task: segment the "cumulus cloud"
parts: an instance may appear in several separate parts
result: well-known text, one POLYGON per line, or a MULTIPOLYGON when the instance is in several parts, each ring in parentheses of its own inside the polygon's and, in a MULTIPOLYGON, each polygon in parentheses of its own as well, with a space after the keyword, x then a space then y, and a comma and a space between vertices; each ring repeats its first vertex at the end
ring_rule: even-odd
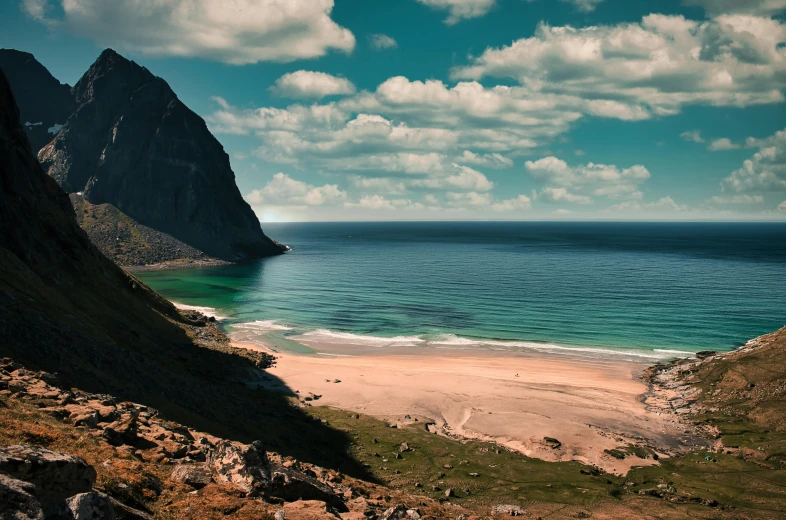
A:
POLYGON ((462 154, 455 158, 456 162, 478 166, 494 168, 509 168, 513 166, 513 160, 498 153, 482 154, 474 153, 468 150, 464 150, 462 154))
POLYGON ((743 165, 722 181, 721 186, 722 190, 734 192, 753 192, 786 191, 786 128, 767 138, 761 139, 749 138, 746 142, 746 146, 750 148, 758 148, 758 150, 751 158, 744 161, 743 165))
POLYGON ((605 0, 559 0, 565 3, 569 3, 575 6, 575 8, 579 11, 587 13, 595 10, 599 4, 605 0))
POLYGON ((740 13, 764 16, 770 16, 786 10, 786 0, 684 0, 684 5, 702 6, 709 15, 713 16, 731 13, 740 13))
POLYGON ((434 9, 447 10, 449 15, 445 20, 445 24, 453 25, 463 20, 484 16, 495 4, 497 0, 416 0, 420 3, 428 6, 434 9))
POLYGON ((279 78, 270 90, 282 97, 295 98, 321 98, 333 95, 346 95, 353 94, 356 90, 354 84, 347 79, 320 72, 301 70, 286 74, 279 78))
POLYGON ((708 150, 713 151, 724 151, 738 149, 742 146, 733 142, 728 138, 720 138, 712 141, 708 147, 708 150))
POLYGON ((100 44, 157 56, 197 57, 239 65, 266 61, 287 62, 299 59, 320 57, 332 50, 351 52, 355 45, 354 35, 347 29, 340 26, 330 17, 335 0, 235 0, 230 4, 208 0, 144 0, 124 1, 86 0, 25 0, 22 6, 31 17, 52 27, 63 28, 77 35, 95 40, 100 44))
POLYGON ((563 160, 551 156, 534 161, 526 161, 525 167, 531 177, 544 182, 547 186, 541 195, 546 200, 557 202, 570 202, 586 204, 592 202, 591 196, 598 196, 613 199, 638 199, 643 196, 639 188, 642 183, 650 178, 650 173, 643 165, 635 165, 623 170, 614 165, 589 163, 585 165, 570 166, 563 160))
POLYGON ((252 205, 268 204, 283 205, 299 205, 316 206, 344 201, 347 197, 347 193, 339 189, 337 185, 328 184, 318 187, 294 179, 283 173, 276 173, 273 178, 264 188, 255 190, 244 197, 252 205))
POLYGON ((686 131, 679 136, 684 140, 689 142, 702 143, 706 142, 704 138, 701 135, 700 131, 696 130, 686 131))
POLYGON ((656 201, 648 203, 644 203, 634 200, 625 202, 609 207, 606 211, 610 212, 633 213, 639 212, 650 213, 666 213, 683 212, 691 210, 688 206, 679 204, 670 196, 660 198, 656 201))
POLYGON ((763 196, 759 195, 751 196, 753 195, 747 195, 724 196, 714 196, 707 201, 714 204, 728 205, 729 204, 760 204, 764 202, 763 196))
POLYGON ((469 167, 456 164, 451 164, 454 173, 444 176, 420 180, 410 181, 413 186, 433 188, 458 189, 477 191, 489 191, 494 188, 494 183, 488 180, 486 176, 482 173, 469 167))
POLYGON ((452 208, 476 210, 481 209, 485 209, 497 212, 510 212, 531 209, 531 199, 525 195, 520 195, 514 198, 502 200, 497 200, 492 194, 488 193, 466 192, 467 193, 448 192, 446 195, 447 205, 452 208))
POLYGON ((369 36, 369 41, 372 48, 376 50, 382 50, 386 49, 397 48, 398 44, 396 40, 389 36, 385 34, 377 33, 369 36))
POLYGON ((785 212, 786 214, 786 200, 785 200, 778 205, 777 210, 781 212, 785 212))
POLYGON ((363 177, 352 177, 352 183, 355 188, 368 191, 375 191, 379 193, 394 194, 399 194, 404 193, 408 190, 403 182, 394 179, 382 177, 375 178, 363 177))
POLYGON ((467 66, 454 68, 452 78, 462 80, 478 80, 485 77, 511 77, 535 96, 554 95, 570 101, 585 114, 628 120, 635 120, 679 113, 685 105, 701 105, 742 107, 783 101, 786 84, 786 25, 779 20, 740 14, 722 15, 706 21, 693 21, 680 16, 652 14, 643 18, 641 22, 579 28, 568 26, 554 27, 541 22, 533 37, 520 39, 505 47, 487 49, 467 66))

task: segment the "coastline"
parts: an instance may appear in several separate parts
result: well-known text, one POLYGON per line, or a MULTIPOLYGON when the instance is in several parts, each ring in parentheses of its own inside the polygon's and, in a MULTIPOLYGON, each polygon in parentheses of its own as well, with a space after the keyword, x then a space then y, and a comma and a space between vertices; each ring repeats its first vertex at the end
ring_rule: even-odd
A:
MULTIPOLYGON (((297 391, 303 406, 325 406, 369 415, 398 426, 428 427, 435 433, 459 439, 476 439, 493 442, 507 449, 548 461, 575 460, 619 474, 625 474, 633 467, 657 464, 656 458, 680 454, 702 441, 691 428, 674 417, 647 406, 642 396, 649 390, 641 378, 651 363, 551 356, 534 353, 525 356, 500 353, 454 352, 402 353, 357 356, 310 355, 276 352, 275 376, 283 382, 269 389, 297 391), (322 396, 316 401, 304 400, 308 394, 322 396)), ((233 346, 258 351, 272 351, 259 345, 235 342, 233 346)))

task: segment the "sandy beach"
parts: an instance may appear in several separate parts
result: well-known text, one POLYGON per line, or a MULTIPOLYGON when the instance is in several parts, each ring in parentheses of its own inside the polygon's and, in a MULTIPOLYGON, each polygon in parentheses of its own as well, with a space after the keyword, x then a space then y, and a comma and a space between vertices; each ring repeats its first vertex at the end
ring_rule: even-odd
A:
MULTIPOLYGON (((277 352, 277 366, 270 371, 290 389, 304 396, 310 392, 322 396, 315 404, 371 415, 394 424, 422 427, 433 421, 432 431, 461 438, 474 438, 493 441, 527 455, 547 460, 577 460, 618 473, 626 473, 631 467, 655 464, 654 458, 641 459, 632 455, 620 460, 603 451, 622 448, 629 444, 645 445, 655 449, 660 456, 667 456, 695 440, 671 416, 648 410, 639 397, 648 390, 636 377, 647 365, 640 363, 561 358, 499 356, 480 353, 434 353, 423 355, 372 355, 349 357, 297 355, 277 352), (558 439, 559 446, 550 441, 544 438, 558 439)), ((259 349, 258 345, 235 343, 239 347, 259 349)))

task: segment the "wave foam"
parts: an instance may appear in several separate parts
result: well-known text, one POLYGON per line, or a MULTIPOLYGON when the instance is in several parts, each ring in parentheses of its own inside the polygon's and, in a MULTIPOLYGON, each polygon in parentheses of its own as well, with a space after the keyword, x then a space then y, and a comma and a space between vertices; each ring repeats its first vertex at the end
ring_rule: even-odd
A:
POLYGON ((184 310, 197 311, 209 317, 213 317, 217 320, 223 320, 228 318, 217 314, 217 309, 211 307, 195 306, 188 305, 175 302, 171 302, 175 307, 180 310, 184 310))
POLYGON ((695 353, 687 351, 660 349, 623 349, 583 346, 568 346, 530 341, 470 339, 453 334, 387 337, 355 334, 324 329, 320 329, 289 338, 309 346, 314 346, 331 344, 336 345, 376 348, 397 347, 431 347, 439 349, 486 350, 521 352, 530 351, 591 357, 638 359, 658 361, 676 357, 688 357, 695 353))
POLYGON ((266 331, 286 331, 293 330, 292 327, 277 323, 277 320, 259 320, 251 322, 234 324, 233 323, 232 328, 237 329, 250 330, 263 332, 266 331))

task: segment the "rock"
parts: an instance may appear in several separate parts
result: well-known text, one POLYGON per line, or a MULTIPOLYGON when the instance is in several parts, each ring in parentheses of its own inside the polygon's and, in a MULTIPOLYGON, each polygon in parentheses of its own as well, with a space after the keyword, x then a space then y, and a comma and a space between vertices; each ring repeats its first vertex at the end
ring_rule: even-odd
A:
POLYGON ((447 463, 442 466, 446 469, 453 469, 453 465, 448 463, 447 463))
POLYGON ((93 204, 110 204, 141 224, 167 234, 213 257, 231 261, 281 254, 283 249, 263 234, 258 218, 238 190, 228 156, 220 143, 209 131, 203 119, 183 104, 165 81, 139 65, 107 48, 71 90, 77 106, 55 138, 39 151, 39 158, 45 170, 68 192, 84 192, 84 198, 93 204))
POLYGON ((110 497, 115 511, 116 517, 119 520, 154 520, 153 517, 144 512, 143 512, 121 503, 110 497))
POLYGON ((206 466, 202 465, 189 465, 183 464, 175 468, 171 475, 172 480, 185 484, 199 490, 212 482, 212 474, 206 466))
POLYGON ((718 352, 714 351, 700 351, 695 354, 695 357, 700 360, 704 360, 705 359, 713 356, 718 352))
POLYGON ((492 515, 499 514, 503 514, 511 516, 525 516, 526 512, 521 507, 514 505, 494 505, 491 511, 492 515))
POLYGON ((114 446, 129 445, 133 445, 137 441, 138 433, 137 414, 124 414, 121 419, 107 426, 104 430, 102 434, 107 441, 114 446))
POLYGON ((298 471, 275 464, 270 464, 271 476, 271 486, 269 490, 269 496, 282 499, 290 502, 300 500, 315 500, 327 503, 333 508, 341 512, 348 512, 347 507, 343 499, 328 486, 312 477, 298 471))
POLYGON ((448 498, 456 496, 452 488, 447 488, 444 493, 445 497, 449 497, 448 498))
POLYGON ((286 520, 286 512, 283 510, 278 510, 274 515, 274 519, 277 520, 286 520))
POLYGON ((401 444, 399 448, 399 452, 402 453, 409 451, 411 451, 411 448, 409 447, 407 442, 405 442, 401 444))
POLYGON ((233 483, 250 496, 259 496, 265 493, 270 489, 271 479, 270 463, 260 441, 256 441, 249 445, 234 444, 225 440, 220 440, 207 455, 207 464, 215 471, 218 483, 233 483))
POLYGON ((37 447, 14 445, 9 446, 0 446, 0 472, 5 474, 15 479, 23 480, 35 485, 36 497, 42 505, 45 511, 60 504, 67 498, 77 494, 91 491, 96 479, 96 471, 81 458, 37 447))
POLYGON ((96 491, 89 491, 91 492, 77 494, 65 501, 69 510, 70 510, 74 520, 115 520, 115 511, 110 497, 103 493, 96 491))
POLYGON ((303 500, 285 504, 282 512, 284 513, 283 518, 297 520, 332 520, 341 518, 338 512, 323 502, 303 500))
POLYGON ((479 473, 476 473, 472 472, 474 473, 470 473, 468 474, 472 477, 478 477, 480 476, 479 473))
POLYGON ((553 449, 559 449, 562 445, 560 441, 554 438, 548 437, 544 437, 543 442, 549 447, 553 449))
POLYGON ((35 486, 27 482, 14 479, 0 473, 0 510, 2 519, 15 520, 44 520, 43 512, 40 504, 35 497, 35 486))
POLYGON ((417 520, 421 518, 421 517, 418 511, 414 509, 409 509, 403 504, 397 504, 397 505, 388 509, 381 514, 378 520, 407 520, 405 519, 417 520))

